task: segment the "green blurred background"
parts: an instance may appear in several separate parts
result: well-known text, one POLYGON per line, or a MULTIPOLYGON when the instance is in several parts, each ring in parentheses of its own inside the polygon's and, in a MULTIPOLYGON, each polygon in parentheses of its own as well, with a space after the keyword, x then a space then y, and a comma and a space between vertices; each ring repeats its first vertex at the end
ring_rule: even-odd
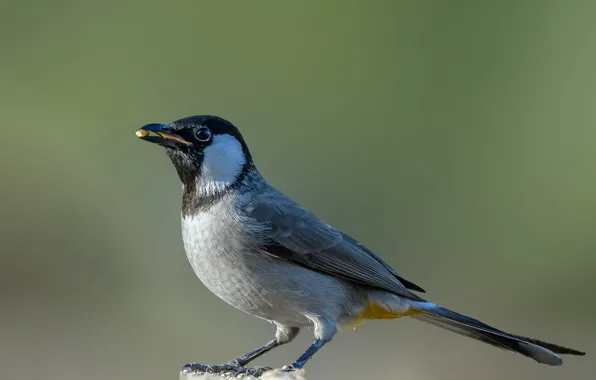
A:
MULTIPOLYGON (((176 379, 179 368, 188 361, 223 362, 269 339, 274 327, 225 305, 201 285, 186 262, 179 231, 180 184, 162 149, 136 140, 134 133, 140 125, 204 113, 220 115, 239 125, 263 174, 274 184, 328 222, 361 240, 411 280, 427 289, 429 299, 508 330, 596 353, 596 181, 594 141, 596 137, 596 3, 592 1, 406 1, 269 2, 1 0, 0 5, 0 106, 2 130, 0 210, 0 379, 176 379)), ((367 322, 361 331, 342 333, 307 366, 310 379, 356 378, 443 379, 592 379, 596 368, 593 356, 567 359, 563 367, 553 369, 413 320, 367 322)), ((279 366, 290 362, 310 344, 313 335, 307 330, 293 343, 265 356, 257 364, 279 366)))

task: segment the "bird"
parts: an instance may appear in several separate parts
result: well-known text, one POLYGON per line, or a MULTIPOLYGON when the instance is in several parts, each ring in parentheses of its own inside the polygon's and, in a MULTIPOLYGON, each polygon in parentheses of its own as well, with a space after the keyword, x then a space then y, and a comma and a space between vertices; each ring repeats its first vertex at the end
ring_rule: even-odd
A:
POLYGON ((276 326, 275 336, 261 346, 224 364, 216 365, 189 363, 182 367, 181 372, 230 372, 258 377, 271 367, 246 367, 250 362, 275 348, 290 342, 297 336, 301 328, 313 327, 315 341, 296 360, 281 368, 286 371, 300 369, 323 347, 330 342, 341 326, 358 328, 365 320, 394 319, 408 316, 500 348, 518 353, 546 365, 557 366, 563 364, 560 354, 585 355, 584 352, 554 344, 505 332, 475 319, 440 306, 421 297, 422 288, 404 278, 381 258, 355 239, 326 223, 267 182, 257 169, 247 144, 236 126, 221 117, 210 115, 184 117, 168 124, 150 123, 136 131, 137 138, 164 147, 182 183, 181 228, 183 243, 187 258, 196 275, 209 290, 228 304, 244 312, 270 322, 276 326))

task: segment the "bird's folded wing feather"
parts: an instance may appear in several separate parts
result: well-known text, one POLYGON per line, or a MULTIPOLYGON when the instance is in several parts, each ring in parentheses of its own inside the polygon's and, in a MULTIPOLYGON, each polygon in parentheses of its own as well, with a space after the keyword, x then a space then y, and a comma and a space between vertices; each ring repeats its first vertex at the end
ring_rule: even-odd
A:
POLYGON ((258 227, 265 243, 260 247, 264 253, 302 265, 306 267, 358 283, 385 290, 415 300, 423 300, 408 289, 423 291, 420 287, 399 277, 396 271, 354 239, 330 226, 279 192, 263 194, 252 201, 246 208, 245 213, 258 227))

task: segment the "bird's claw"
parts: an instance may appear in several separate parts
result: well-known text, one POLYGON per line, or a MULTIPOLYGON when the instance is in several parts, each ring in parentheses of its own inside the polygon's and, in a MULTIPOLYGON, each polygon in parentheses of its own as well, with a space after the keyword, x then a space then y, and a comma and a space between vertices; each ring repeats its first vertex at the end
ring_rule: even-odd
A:
POLYGON ((218 365, 208 365, 197 363, 190 363, 183 366, 181 370, 182 373, 207 372, 205 373, 223 373, 229 371, 236 371, 241 367, 230 364, 218 365))
POLYGON ((295 369, 297 368, 293 365, 285 365, 282 367, 282 371, 289 372, 297 370, 295 369))
POLYGON ((272 370, 272 368, 270 367, 262 366, 260 367, 249 368, 241 367, 239 371, 236 372, 235 376, 242 375, 246 375, 259 378, 264 372, 272 370))
POLYGON ((196 372, 205 372, 207 367, 198 363, 189 363, 185 365, 184 365, 181 370, 180 372, 184 374, 188 374, 196 372))
POLYGON ((243 367, 243 364, 245 363, 241 363, 236 359, 229 361, 226 365, 238 367, 243 367))
POLYGON ((232 361, 222 365, 207 365, 196 363, 189 363, 182 367, 181 373, 187 374, 200 372, 203 373, 220 374, 223 376, 231 376, 246 375, 254 377, 260 377, 265 372, 273 368, 267 367, 261 367, 247 368, 241 365, 236 361, 232 361))

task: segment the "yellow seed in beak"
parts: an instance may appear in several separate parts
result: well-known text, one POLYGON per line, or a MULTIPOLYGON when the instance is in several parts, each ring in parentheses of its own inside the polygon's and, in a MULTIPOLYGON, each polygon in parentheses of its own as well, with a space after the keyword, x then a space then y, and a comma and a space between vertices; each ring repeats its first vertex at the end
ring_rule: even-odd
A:
POLYGON ((136 136, 140 138, 145 137, 149 135, 149 132, 144 130, 140 130, 136 131, 136 136))

